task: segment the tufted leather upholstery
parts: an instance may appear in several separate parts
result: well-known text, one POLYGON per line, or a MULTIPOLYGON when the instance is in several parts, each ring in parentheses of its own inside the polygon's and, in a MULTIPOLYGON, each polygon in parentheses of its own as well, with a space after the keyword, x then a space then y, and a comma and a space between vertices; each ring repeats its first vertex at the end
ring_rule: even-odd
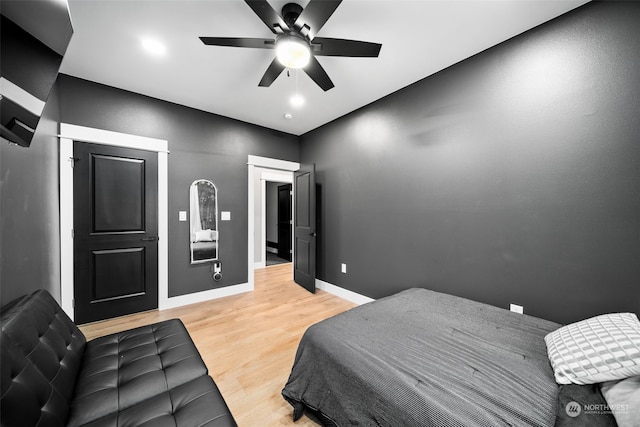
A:
POLYGON ((88 343, 84 356, 81 373, 76 388, 69 425, 74 426, 85 424, 113 412, 118 412, 187 382, 207 374, 206 367, 182 323, 176 319, 96 339, 88 343), (91 406, 91 412, 84 409, 91 406))
POLYGON ((14 344, 9 343, 10 338, 3 336, 0 344, 1 378, 1 387, 2 397, 0 401, 1 413, 0 421, 2 426, 43 426, 60 427, 65 425, 68 409, 68 403, 52 386, 45 378, 14 344))
POLYGON ((182 322, 175 319, 99 338, 87 343, 84 336, 46 291, 41 290, 3 306, 0 316, 2 322, 1 387, 0 409, 2 426, 127 426, 131 425, 212 426, 237 426, 213 380, 207 374, 207 369, 182 322))
POLYGON ((224 427, 237 426, 213 380, 208 376, 203 376, 181 386, 169 390, 119 412, 114 412, 98 419, 90 424, 91 427, 151 426, 156 427, 195 426, 224 427))
MULTIPOLYGON (((4 357, 6 350, 11 372, 14 376, 11 385, 3 374, 2 380, 2 413, 5 414, 5 386, 10 387, 17 392, 17 379, 37 379, 38 383, 47 383, 50 390, 36 389, 28 390, 36 399, 16 402, 21 405, 38 403, 37 411, 43 411, 43 416, 48 419, 47 414, 53 414, 63 422, 67 419, 68 405, 72 395, 86 341, 84 336, 48 292, 41 290, 30 295, 13 301, 3 308, 0 314, 2 325, 2 373, 6 370, 4 357), (23 365, 21 358, 27 358, 23 365)), ((22 382, 21 387, 29 388, 32 382, 22 382)))
POLYGON ((69 400, 72 394, 82 355, 86 341, 84 336, 48 292, 41 290, 33 294, 33 298, 23 298, 15 301, 2 310, 2 335, 8 337, 23 351, 25 355, 45 377, 62 397, 69 400))

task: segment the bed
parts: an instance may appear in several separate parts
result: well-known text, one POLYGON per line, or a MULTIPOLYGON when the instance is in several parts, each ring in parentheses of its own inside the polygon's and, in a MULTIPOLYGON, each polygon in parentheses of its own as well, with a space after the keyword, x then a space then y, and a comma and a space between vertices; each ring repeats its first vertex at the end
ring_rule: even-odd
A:
POLYGON ((547 357, 544 336, 562 325, 553 322, 515 313, 492 306, 453 296, 424 289, 410 289, 388 297, 360 306, 311 326, 301 339, 289 379, 281 394, 293 407, 294 421, 307 410, 316 416, 324 425, 407 426, 553 426, 556 418, 556 407, 559 389, 547 357))

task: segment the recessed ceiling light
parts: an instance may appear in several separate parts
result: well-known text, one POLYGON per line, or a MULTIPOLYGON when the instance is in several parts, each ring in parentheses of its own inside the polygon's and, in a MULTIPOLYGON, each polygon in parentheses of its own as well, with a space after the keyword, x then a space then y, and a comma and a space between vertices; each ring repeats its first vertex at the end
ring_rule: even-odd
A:
POLYGON ((292 119, 293 115, 290 113, 285 113, 284 116, 285 120, 286 118, 287 120, 292 119))
POLYGON ((143 48, 148 52, 156 56, 163 56, 166 52, 166 46, 162 43, 156 39, 148 38, 143 38, 141 43, 143 48))
POLYGON ((300 107, 304 105, 305 101, 304 97, 302 95, 298 94, 294 94, 290 99, 290 102, 292 106, 296 107, 300 107))

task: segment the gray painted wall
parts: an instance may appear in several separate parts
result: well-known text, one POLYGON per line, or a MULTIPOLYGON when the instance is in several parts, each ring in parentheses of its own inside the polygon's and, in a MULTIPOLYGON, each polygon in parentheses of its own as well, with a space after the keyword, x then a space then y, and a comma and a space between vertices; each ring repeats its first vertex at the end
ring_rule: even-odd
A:
POLYGON ((0 304, 4 304, 22 295, 41 288, 46 289, 59 301, 60 295, 60 239, 59 218, 58 129, 59 109, 57 88, 54 86, 37 127, 30 147, 26 148, 15 145, 10 145, 3 140, 0 145, 0 304))
POLYGON ((565 323, 607 311, 640 311, 640 25, 640 2, 592 3, 467 60, 303 136, 300 161, 315 162, 322 195, 318 260, 318 278, 372 298, 379 298, 410 287, 424 287, 506 307, 511 303, 523 304, 526 313, 565 323), (340 274, 341 262, 348 264, 348 274, 340 274))
POLYGON ((299 150, 298 137, 163 101, 68 76, 62 75, 59 80, 62 122, 125 133, 168 140, 170 153, 168 169, 169 193, 169 296, 177 296, 209 289, 247 282, 248 185, 247 158, 248 154, 298 161, 299 150), (231 211, 231 221, 219 221, 220 241, 219 258, 222 263, 223 280, 219 282, 211 281, 209 264, 191 265, 189 261, 189 222, 178 222, 178 211, 189 211, 189 185, 198 178, 210 179, 218 188, 219 211, 231 211))

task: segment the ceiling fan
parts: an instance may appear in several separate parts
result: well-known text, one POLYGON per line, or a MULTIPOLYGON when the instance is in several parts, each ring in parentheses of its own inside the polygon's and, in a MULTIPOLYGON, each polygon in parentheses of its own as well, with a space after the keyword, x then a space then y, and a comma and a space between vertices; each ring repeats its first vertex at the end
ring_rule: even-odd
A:
POLYGON ((276 49, 276 56, 259 82, 259 86, 266 87, 270 86, 285 68, 301 69, 326 92, 335 86, 326 72, 317 60, 316 56, 363 57, 377 57, 382 45, 377 43, 332 38, 316 37, 317 34, 343 0, 310 0, 304 9, 296 3, 288 3, 283 6, 281 16, 276 12, 266 0, 244 0, 247 4, 275 35, 275 39, 259 38, 211 37, 199 37, 205 45, 268 49, 276 49))

